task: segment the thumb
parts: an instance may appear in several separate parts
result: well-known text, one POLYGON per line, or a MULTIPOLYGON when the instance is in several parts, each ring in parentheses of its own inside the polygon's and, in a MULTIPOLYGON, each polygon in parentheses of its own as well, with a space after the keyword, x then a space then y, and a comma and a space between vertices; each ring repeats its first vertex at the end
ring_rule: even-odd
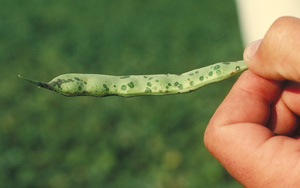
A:
POLYGON ((275 21, 266 34, 263 40, 257 41, 251 44, 245 49, 244 54, 244 60, 246 61, 248 68, 257 74, 265 78, 275 80, 286 80, 284 79, 300 82, 300 19, 292 17, 281 17, 275 21))

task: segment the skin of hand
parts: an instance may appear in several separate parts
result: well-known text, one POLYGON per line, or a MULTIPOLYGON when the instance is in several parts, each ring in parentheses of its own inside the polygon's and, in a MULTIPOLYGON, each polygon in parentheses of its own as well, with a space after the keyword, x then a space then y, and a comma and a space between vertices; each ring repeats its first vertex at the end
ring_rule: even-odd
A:
POLYGON ((300 187, 300 132, 299 128, 300 104, 300 19, 289 17, 281 17, 275 21, 266 34, 264 38, 251 44, 245 49, 244 58, 249 69, 242 74, 220 106, 218 108, 208 124, 204 137, 204 143, 209 151, 226 169, 236 180, 246 187, 300 187))

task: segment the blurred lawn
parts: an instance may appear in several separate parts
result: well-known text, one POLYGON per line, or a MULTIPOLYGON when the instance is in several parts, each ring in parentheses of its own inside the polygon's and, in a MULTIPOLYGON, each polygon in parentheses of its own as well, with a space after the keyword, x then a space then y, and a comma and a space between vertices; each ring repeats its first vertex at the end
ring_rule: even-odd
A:
POLYGON ((203 134, 210 117, 227 93, 237 77, 204 88, 189 94, 161 97, 139 97, 130 99, 114 97, 103 98, 81 97, 68 98, 33 86, 17 78, 18 74, 39 80, 48 81, 61 74, 74 72, 124 75, 133 74, 179 73, 217 62, 241 59, 243 50, 238 27, 234 1, 204 0, 154 0, 150 1, 134 0, 88 0, 84 1, 70 0, 54 0, 50 1, 32 0, 1 1, 0 12, 0 56, 1 70, 0 116, 1 120, 0 133, 0 187, 45 187, 62 188, 67 187, 150 188, 241 187, 206 150, 203 144, 203 134))

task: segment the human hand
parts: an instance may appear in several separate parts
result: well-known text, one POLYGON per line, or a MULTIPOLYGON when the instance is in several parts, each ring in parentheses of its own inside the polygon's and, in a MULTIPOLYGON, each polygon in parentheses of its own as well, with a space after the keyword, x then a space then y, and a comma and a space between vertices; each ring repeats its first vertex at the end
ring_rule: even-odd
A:
POLYGON ((225 99, 216 111, 209 123, 204 136, 204 142, 207 148, 212 154, 227 170, 233 177, 243 185, 247 187, 300 187, 300 141, 299 137, 300 95, 300 20, 292 17, 284 17, 277 20, 271 27, 262 41, 258 41, 247 47, 244 53, 244 58, 250 70, 244 72, 235 84, 225 99))

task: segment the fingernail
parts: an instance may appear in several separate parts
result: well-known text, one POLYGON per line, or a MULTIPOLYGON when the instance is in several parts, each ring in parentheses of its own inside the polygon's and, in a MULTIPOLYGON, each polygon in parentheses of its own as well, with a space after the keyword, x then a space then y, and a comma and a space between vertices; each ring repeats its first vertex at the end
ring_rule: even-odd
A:
POLYGON ((247 62, 251 60, 254 56, 257 50, 260 45, 262 40, 258 40, 256 41, 255 41, 248 45, 244 51, 244 52, 243 56, 245 61, 247 62))

